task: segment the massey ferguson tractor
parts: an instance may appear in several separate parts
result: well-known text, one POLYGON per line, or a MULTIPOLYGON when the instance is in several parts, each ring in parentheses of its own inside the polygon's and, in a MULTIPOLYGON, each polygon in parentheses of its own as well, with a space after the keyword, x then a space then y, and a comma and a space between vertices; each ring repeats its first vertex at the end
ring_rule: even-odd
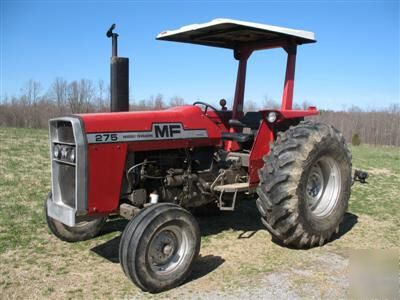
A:
POLYGON ((217 19, 207 23, 190 25, 176 30, 161 32, 156 39, 231 49, 238 64, 237 78, 232 108, 227 108, 225 99, 219 100, 220 107, 216 107, 207 101, 156 111, 141 111, 129 112, 128 85, 129 59, 117 56, 117 34, 113 32, 115 24, 106 33, 112 40, 111 75, 111 113, 78 114, 49 120, 52 189, 45 203, 46 219, 51 232, 63 241, 76 242, 93 238, 100 232, 108 216, 118 214, 130 220, 122 234, 119 249, 119 259, 126 276, 142 290, 154 293, 173 288, 183 283, 189 275, 200 248, 200 230, 192 211, 203 208, 234 211, 237 201, 256 193, 255 201, 263 222, 275 241, 291 247, 306 248, 323 245, 337 232, 347 208, 352 184, 352 165, 350 152, 341 133, 329 125, 313 121, 308 118, 319 113, 315 106, 304 110, 292 110, 296 56, 298 45, 317 42, 312 32, 226 19, 217 19), (288 53, 281 108, 244 112, 243 108, 247 62, 254 51, 281 48, 288 53))

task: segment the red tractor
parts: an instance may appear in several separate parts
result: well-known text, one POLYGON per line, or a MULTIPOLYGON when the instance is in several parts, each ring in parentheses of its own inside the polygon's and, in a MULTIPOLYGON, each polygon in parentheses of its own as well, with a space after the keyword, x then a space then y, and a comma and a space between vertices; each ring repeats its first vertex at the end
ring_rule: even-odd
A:
POLYGON ((333 126, 304 119, 319 113, 314 106, 304 110, 292 110, 292 103, 297 45, 316 42, 312 32, 226 19, 217 19, 207 23, 186 26, 179 29, 160 33, 156 39, 232 49, 235 58, 239 63, 232 109, 226 109, 226 101, 221 99, 219 109, 204 101, 159 111, 128 112, 128 59, 117 56, 117 34, 113 32, 114 26, 106 33, 113 40, 113 55, 111 59, 111 113, 80 114, 49 120, 52 179, 52 190, 45 203, 46 218, 50 230, 61 240, 73 242, 89 239, 98 234, 109 215, 118 214, 130 220, 122 235, 119 250, 119 257, 124 273, 143 291, 158 292, 178 286, 187 279, 200 248, 200 236, 199 227, 191 212, 201 208, 234 210, 237 200, 256 192, 256 202, 262 221, 275 240, 292 247, 307 248, 324 244, 337 232, 347 208, 351 189, 351 155, 342 135, 333 126), (244 113, 243 106, 247 62, 253 51, 282 47, 288 54, 281 109, 268 109, 244 113))

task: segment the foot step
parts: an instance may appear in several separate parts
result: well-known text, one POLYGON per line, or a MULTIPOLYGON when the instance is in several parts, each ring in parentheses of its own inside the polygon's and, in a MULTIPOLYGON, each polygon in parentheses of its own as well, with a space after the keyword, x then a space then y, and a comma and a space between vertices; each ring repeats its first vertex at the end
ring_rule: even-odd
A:
POLYGON ((238 191, 239 192, 249 191, 249 184, 250 183, 247 182, 243 183, 236 183, 224 185, 216 186, 214 187, 214 191, 218 192, 220 193, 218 207, 219 205, 220 210, 227 211, 232 211, 235 209, 235 205, 238 191), (233 195, 232 202, 230 206, 225 206, 225 204, 223 200, 222 201, 224 193, 233 193, 233 195))

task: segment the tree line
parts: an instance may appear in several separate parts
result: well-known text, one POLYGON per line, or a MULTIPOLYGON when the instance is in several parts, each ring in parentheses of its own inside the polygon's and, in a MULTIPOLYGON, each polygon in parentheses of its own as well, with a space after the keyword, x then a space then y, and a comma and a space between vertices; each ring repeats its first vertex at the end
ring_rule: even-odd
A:
MULTIPOLYGON (((110 88, 101 80, 95 83, 91 80, 86 79, 76 80, 69 82, 62 78, 56 78, 46 91, 39 81, 31 80, 21 89, 20 96, 4 96, 0 104, 0 126, 32 128, 47 128, 49 119, 54 117, 77 113, 108 112, 110 105, 110 88)), ((343 133, 347 141, 351 142, 353 136, 357 134, 361 142, 367 144, 400 146, 400 106, 397 102, 384 109, 366 111, 354 106, 345 111, 336 111, 322 110, 320 115, 316 119, 323 122, 330 123, 343 133)), ((130 102, 130 110, 134 111, 147 110, 158 110, 186 104, 185 100, 178 96, 173 97, 167 101, 159 94, 148 98, 130 102)), ((279 108, 281 104, 266 96, 261 105, 251 100, 245 100, 245 111, 253 111, 264 108, 279 108)), ((310 103, 295 104, 294 109, 307 109, 310 103)))

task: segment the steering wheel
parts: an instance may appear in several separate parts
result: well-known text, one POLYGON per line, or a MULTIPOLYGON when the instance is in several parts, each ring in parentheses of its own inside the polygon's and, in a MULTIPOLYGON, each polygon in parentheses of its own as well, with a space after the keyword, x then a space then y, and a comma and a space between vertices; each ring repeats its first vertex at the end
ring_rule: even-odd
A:
POLYGON ((205 115, 207 112, 208 108, 210 108, 216 112, 218 116, 219 114, 219 110, 217 109, 213 106, 207 103, 201 101, 197 101, 192 104, 194 105, 203 105, 205 106, 204 113, 205 115))

